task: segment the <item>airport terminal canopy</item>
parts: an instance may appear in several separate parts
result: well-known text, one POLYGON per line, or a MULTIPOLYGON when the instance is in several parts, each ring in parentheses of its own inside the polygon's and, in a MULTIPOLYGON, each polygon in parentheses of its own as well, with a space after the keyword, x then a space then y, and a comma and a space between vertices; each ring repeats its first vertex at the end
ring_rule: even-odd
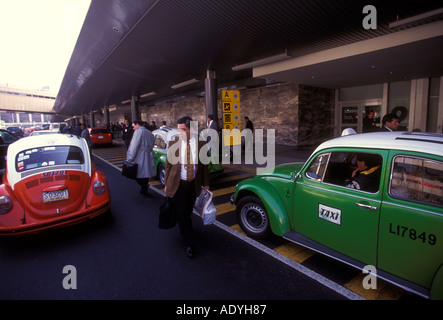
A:
POLYGON ((140 102, 179 95, 189 91, 203 91, 208 69, 214 71, 218 86, 233 85, 246 86, 252 78, 291 82, 323 87, 335 88, 396 81, 424 77, 441 76, 443 72, 441 57, 443 46, 443 17, 441 0, 406 1, 314 0, 138 0, 92 0, 90 7, 62 83, 54 108, 57 113, 70 116, 85 114, 105 106, 118 105, 134 96, 140 96, 140 102), (188 81, 188 85, 180 88, 173 86, 188 81))

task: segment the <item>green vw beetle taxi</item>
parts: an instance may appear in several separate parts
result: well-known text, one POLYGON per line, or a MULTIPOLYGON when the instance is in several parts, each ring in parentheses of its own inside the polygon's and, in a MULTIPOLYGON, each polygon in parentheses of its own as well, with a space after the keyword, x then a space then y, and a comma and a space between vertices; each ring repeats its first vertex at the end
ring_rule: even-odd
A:
POLYGON ((426 133, 381 133, 355 134, 330 140, 320 145, 313 153, 306 163, 294 163, 282 165, 239 183, 230 201, 235 204, 239 223, 244 232, 254 238, 265 238, 272 233, 358 268, 362 269, 369 265, 376 267, 378 277, 425 298, 443 299, 443 135, 426 133))

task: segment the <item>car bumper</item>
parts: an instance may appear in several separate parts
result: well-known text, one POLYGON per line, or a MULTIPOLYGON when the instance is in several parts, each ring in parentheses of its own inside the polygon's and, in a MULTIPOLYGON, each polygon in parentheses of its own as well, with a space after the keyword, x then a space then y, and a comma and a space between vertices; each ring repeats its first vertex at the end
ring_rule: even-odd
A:
POLYGON ((94 208, 90 208, 86 211, 78 213, 74 213, 67 215, 40 222, 29 224, 25 224, 17 226, 0 227, 0 236, 15 236, 38 233, 46 230, 55 229, 68 226, 73 225, 84 222, 104 213, 110 210, 110 201, 94 208))

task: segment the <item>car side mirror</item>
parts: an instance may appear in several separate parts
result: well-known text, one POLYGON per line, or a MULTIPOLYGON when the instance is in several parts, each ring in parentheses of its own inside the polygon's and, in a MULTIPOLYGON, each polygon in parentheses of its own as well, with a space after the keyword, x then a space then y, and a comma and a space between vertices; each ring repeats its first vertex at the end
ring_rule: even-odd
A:
POLYGON ((291 180, 293 181, 295 181, 302 176, 300 174, 298 171, 298 173, 296 172, 291 172, 291 180))

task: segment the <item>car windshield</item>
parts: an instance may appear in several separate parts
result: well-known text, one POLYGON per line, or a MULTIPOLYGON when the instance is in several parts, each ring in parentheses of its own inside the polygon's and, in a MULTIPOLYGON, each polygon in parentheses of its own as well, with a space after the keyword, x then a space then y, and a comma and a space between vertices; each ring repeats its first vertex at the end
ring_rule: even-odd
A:
POLYGON ((1 140, 0 141, 3 141, 3 143, 8 144, 15 142, 18 139, 10 133, 6 131, 0 131, 0 136, 1 140))
POLYGON ((15 159, 16 169, 19 173, 20 172, 41 167, 52 166, 66 164, 84 164, 84 156, 82 151, 80 148, 73 146, 45 146, 47 147, 42 147, 25 150, 17 154, 15 159))

